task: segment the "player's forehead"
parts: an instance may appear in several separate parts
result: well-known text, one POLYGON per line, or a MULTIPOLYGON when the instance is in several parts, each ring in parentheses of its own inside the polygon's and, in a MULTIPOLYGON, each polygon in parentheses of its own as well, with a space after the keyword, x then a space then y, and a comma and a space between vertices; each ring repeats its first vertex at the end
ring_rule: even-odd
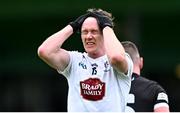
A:
POLYGON ((91 17, 87 17, 89 18, 86 18, 82 25, 82 29, 85 28, 93 27, 94 28, 98 28, 98 23, 96 19, 97 18, 91 17))

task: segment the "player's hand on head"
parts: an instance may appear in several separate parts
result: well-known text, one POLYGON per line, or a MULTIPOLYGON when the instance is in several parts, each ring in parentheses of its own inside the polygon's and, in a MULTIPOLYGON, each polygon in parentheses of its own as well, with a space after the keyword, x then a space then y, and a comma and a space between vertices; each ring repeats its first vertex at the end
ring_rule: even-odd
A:
POLYGON ((72 27, 73 28, 73 32, 80 32, 82 24, 84 21, 88 16, 88 14, 84 14, 84 15, 79 16, 77 19, 69 23, 72 27))
POLYGON ((108 26, 112 28, 113 28, 113 24, 112 20, 103 14, 99 12, 91 12, 91 15, 95 17, 97 20, 101 30, 103 30, 103 28, 106 28, 104 27, 108 26))

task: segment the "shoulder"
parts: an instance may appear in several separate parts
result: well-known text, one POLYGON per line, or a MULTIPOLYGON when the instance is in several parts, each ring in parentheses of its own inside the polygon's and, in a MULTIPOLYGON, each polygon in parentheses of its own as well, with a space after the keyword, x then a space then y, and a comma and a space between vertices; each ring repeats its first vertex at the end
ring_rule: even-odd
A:
POLYGON ((136 80, 143 82, 150 85, 159 85, 156 81, 148 79, 148 78, 142 76, 138 76, 140 77, 136 78, 136 80))
POLYGON ((78 51, 68 51, 69 54, 79 56, 83 54, 86 54, 78 51))
POLYGON ((68 51, 68 52, 70 56, 71 61, 72 59, 76 59, 85 58, 87 57, 87 53, 83 52, 85 53, 77 51, 76 51, 68 51))
POLYGON ((137 78, 137 82, 140 81, 140 83, 145 84, 145 86, 149 91, 150 89, 151 93, 157 94, 161 92, 166 92, 162 86, 157 82, 153 80, 148 79, 144 77, 141 76, 137 78))

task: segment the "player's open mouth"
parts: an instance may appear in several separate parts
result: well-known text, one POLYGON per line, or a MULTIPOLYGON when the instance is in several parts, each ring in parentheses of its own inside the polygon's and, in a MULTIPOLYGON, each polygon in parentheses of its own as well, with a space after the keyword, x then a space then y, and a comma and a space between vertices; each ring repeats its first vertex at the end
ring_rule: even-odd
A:
POLYGON ((93 42, 86 42, 86 46, 87 48, 91 48, 96 44, 93 42))
POLYGON ((87 42, 86 45, 94 45, 96 43, 92 42, 87 42))

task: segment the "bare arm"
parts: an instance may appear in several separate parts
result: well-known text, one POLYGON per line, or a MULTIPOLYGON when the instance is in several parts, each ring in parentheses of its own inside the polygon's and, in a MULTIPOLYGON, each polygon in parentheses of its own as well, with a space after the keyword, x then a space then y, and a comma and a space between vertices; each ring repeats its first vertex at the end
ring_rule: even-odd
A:
POLYGON ((167 107, 165 106, 161 106, 163 107, 159 107, 155 109, 154 108, 154 112, 170 112, 168 105, 167 107))
POLYGON ((70 57, 67 51, 61 48, 62 44, 68 39, 69 36, 73 34, 73 28, 69 25, 67 25, 67 26, 63 28, 63 29, 56 33, 52 35, 43 42, 38 49, 38 53, 39 57, 49 65, 55 69, 57 69, 64 70, 67 65, 68 65, 70 58, 70 57))
POLYGON ((125 51, 123 47, 117 38, 112 28, 108 26, 106 26, 103 30, 104 41, 106 52, 107 55, 112 66, 116 68, 118 70, 124 73, 126 73, 128 70, 128 66, 125 56, 125 51))
POLYGON ((80 16, 74 21, 69 23, 69 25, 68 25, 58 32, 54 34, 45 40, 42 44, 38 49, 38 53, 39 57, 49 65, 55 69, 60 69, 58 70, 63 71, 66 67, 68 64, 70 60, 70 57, 67 50, 61 48, 63 43, 74 33, 78 30, 80 30, 82 24, 86 18, 87 18, 88 14, 85 14, 80 16))
POLYGON ((119 40, 117 38, 112 28, 113 28, 113 23, 111 19, 109 18, 111 17, 106 16, 106 15, 99 12, 92 13, 93 17, 94 15, 98 21, 100 28, 101 29, 102 29, 104 39, 104 43, 106 51, 106 53, 111 64, 114 68, 123 73, 127 73, 128 69, 128 63, 126 59, 125 52, 125 51, 119 40))

